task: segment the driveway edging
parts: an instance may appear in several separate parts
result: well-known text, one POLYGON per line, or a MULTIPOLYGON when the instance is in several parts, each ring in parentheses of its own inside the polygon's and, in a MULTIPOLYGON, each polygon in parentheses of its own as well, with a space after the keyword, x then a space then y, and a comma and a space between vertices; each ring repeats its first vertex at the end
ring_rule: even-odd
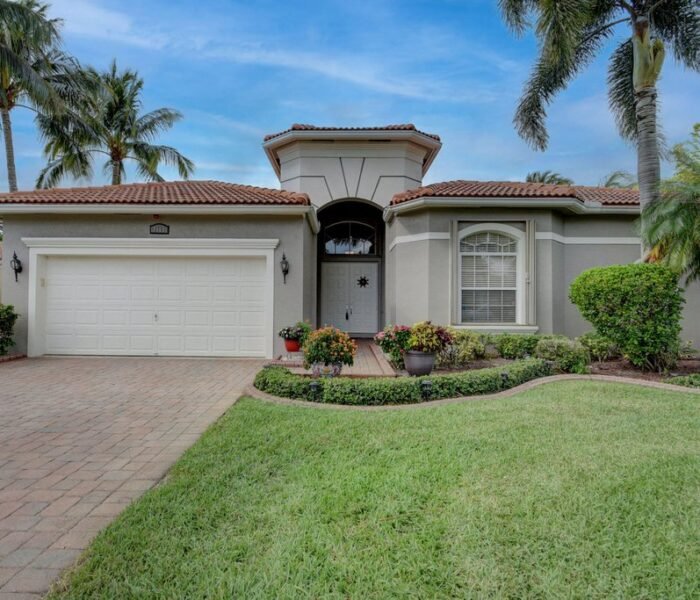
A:
POLYGON ((256 388, 251 384, 245 389, 245 395, 268 402, 286 405, 320 409, 353 410, 365 411, 427 408, 480 400, 489 400, 509 397, 540 386, 563 381, 591 381, 635 385, 649 388, 683 393, 700 394, 700 388, 694 388, 659 382, 619 376, 590 374, 591 375, 561 374, 536 379, 498 393, 448 398, 418 403, 395 405, 365 406, 319 403, 280 397, 262 391, 256 388))

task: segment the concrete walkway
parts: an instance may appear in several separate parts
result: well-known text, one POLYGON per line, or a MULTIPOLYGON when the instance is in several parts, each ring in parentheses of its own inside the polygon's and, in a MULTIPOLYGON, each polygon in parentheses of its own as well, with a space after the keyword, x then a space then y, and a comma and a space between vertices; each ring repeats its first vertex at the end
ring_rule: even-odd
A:
POLYGON ((136 497, 157 483, 183 451, 193 444, 204 430, 224 412, 247 387, 264 361, 251 360, 136 358, 75 358, 26 359, 0 364, 0 600, 41 597, 64 568, 70 566, 95 535, 136 497))

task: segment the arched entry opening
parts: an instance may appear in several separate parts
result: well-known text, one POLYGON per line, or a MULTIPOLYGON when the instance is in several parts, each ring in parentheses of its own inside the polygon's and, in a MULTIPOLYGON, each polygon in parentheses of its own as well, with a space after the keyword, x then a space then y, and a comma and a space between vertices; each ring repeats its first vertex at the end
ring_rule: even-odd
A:
POLYGON ((332 204, 321 209, 318 214, 321 228, 318 238, 319 313, 318 320, 320 325, 332 325, 347 332, 356 337, 372 337, 382 325, 383 285, 384 223, 381 210, 365 202, 349 200, 332 204))

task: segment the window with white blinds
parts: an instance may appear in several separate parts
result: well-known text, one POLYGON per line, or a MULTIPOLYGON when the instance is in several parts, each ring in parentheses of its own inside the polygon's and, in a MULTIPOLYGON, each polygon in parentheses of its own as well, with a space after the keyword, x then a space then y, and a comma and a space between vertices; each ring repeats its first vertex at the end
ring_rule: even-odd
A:
POLYGON ((461 319, 463 323, 517 323, 518 240, 504 233, 483 231, 466 236, 460 241, 461 319))

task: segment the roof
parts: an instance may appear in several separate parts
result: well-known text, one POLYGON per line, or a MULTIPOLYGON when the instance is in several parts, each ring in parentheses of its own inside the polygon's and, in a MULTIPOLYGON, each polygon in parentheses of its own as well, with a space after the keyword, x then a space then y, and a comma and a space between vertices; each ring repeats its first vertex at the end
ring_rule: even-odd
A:
POLYGON ((308 194, 215 181, 174 181, 170 182, 141 183, 90 187, 58 188, 43 190, 23 191, 0 194, 0 204, 171 204, 190 205, 194 204, 249 205, 310 205, 308 194))
POLYGON ((415 125, 411 123, 406 124, 393 124, 382 126, 358 127, 345 127, 323 126, 318 126, 310 124, 294 124, 288 129, 275 133, 266 135, 263 140, 266 142, 291 132, 298 131, 350 132, 365 132, 396 131, 412 131, 426 136, 440 142, 440 136, 424 132, 417 129, 415 125))
POLYGON ((419 198, 428 197, 506 198, 574 198, 584 202, 597 202, 605 206, 639 206, 639 190, 627 189, 535 183, 455 180, 432 184, 397 194, 393 198, 390 204, 395 205, 419 198))

